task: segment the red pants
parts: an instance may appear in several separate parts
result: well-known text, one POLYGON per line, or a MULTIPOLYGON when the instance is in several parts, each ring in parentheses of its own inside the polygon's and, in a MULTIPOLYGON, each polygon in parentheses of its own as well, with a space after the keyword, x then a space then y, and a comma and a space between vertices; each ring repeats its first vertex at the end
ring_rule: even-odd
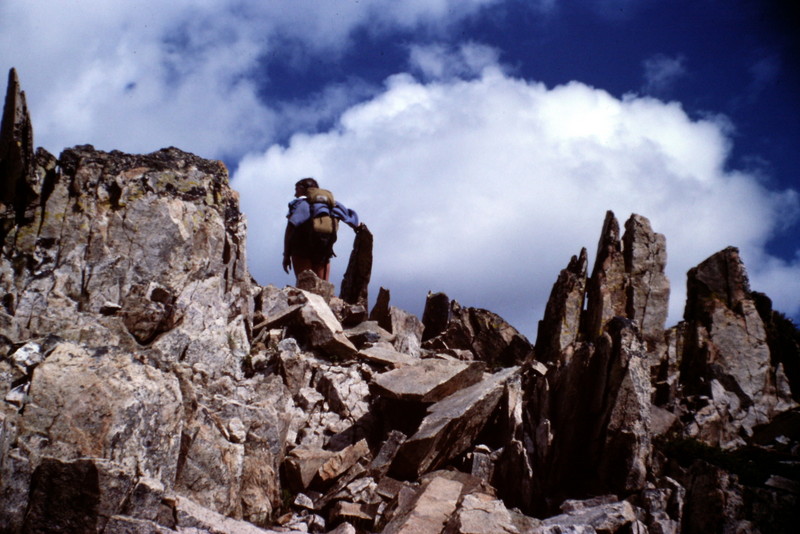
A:
POLYGON ((318 263, 313 263, 308 257, 292 255, 292 265, 296 276, 306 270, 311 270, 316 276, 325 281, 329 281, 330 271, 330 262, 318 263))

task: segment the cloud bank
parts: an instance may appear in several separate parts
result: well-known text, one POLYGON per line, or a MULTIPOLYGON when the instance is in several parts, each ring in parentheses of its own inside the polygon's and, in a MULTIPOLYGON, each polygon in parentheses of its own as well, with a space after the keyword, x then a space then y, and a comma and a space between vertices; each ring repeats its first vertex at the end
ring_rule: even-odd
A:
MULTIPOLYGON (((280 271, 282 217, 295 179, 311 174, 359 213, 375 235, 373 295, 379 285, 391 289, 394 303, 419 314, 428 290, 443 291, 463 304, 494 310, 532 337, 558 272, 584 245, 593 257, 606 209, 613 209, 622 224, 632 212, 649 217, 655 231, 666 234, 669 260, 668 273, 672 286, 670 321, 677 322, 683 313, 686 271, 718 250, 733 244, 741 249, 754 288, 771 294, 779 310, 797 314, 800 291, 800 257, 789 263, 770 257, 764 250, 770 235, 788 216, 797 217, 799 203, 796 191, 770 192, 754 176, 724 169, 729 148, 725 124, 689 118, 678 104, 631 96, 619 100, 603 91, 576 82, 552 88, 514 78, 495 65, 484 67, 478 78, 422 82, 405 73, 390 77, 379 96, 345 111, 335 129, 315 135, 297 135, 285 146, 276 145, 244 159, 234 180, 249 218, 250 268, 262 283, 290 283, 292 279, 280 271)), ((334 280, 342 275, 350 245, 346 241, 337 247, 342 257, 334 267, 334 280)))
MULTIPOLYGON (((276 1, 233 3, 223 0, 37 2, 6 0, 0 3, 0 69, 17 66, 33 117, 36 143, 53 152, 87 141, 102 149, 147 152, 170 145, 234 164, 233 182, 249 220, 249 267, 261 284, 285 285, 294 280, 280 268, 284 216, 295 180, 312 174, 361 215, 376 236, 372 296, 380 285, 391 289, 393 304, 420 314, 427 291, 443 291, 463 304, 495 310, 532 339, 557 272, 585 245, 593 257, 605 211, 611 208, 622 222, 632 213, 644 214, 667 239, 672 296, 670 323, 682 315, 686 270, 729 244, 740 247, 754 288, 773 297, 777 309, 800 317, 800 252, 789 261, 769 255, 767 245, 776 230, 798 220, 800 200, 796 191, 770 191, 755 172, 731 170, 728 159, 733 128, 723 117, 698 120, 688 116, 679 104, 633 95, 619 98, 579 82, 553 87, 520 78, 501 64, 502 51, 476 42, 460 43, 459 25, 503 6, 503 0, 366 0, 359 2, 276 1), (333 63, 352 51, 357 33, 407 37, 408 62, 383 83, 354 78, 320 85, 301 97, 278 96, 275 64, 304 75, 321 61, 333 63)), ((645 94, 662 95, 686 74, 684 57, 653 56, 643 63, 645 94)), ((333 279, 341 278, 352 236, 342 229, 333 279)), ((753 75, 760 88, 772 80, 775 62, 753 66, 753 75)), ((630 12, 630 0, 597 0, 605 13, 630 12)), ((538 17, 559 12, 556 0, 541 0, 529 6, 538 17)))
MULTIPOLYGON (((374 32, 420 29, 431 35, 446 32, 455 24, 500 0, 433 0, 398 2, 391 0, 320 2, 313 0, 247 2, 175 0, 167 3, 151 0, 124 0, 112 3, 96 0, 33 2, 26 0, 4 0, 0 5, 0 67, 5 71, 16 66, 25 88, 35 124, 37 143, 52 151, 88 142, 102 149, 147 152, 173 144, 207 157, 236 158, 257 147, 263 147, 288 124, 300 128, 315 124, 317 117, 298 117, 296 107, 270 99, 270 63, 277 59, 300 71, 313 66, 313 60, 334 61, 352 45, 351 33, 359 28, 374 32)), ((323 110, 336 105, 343 95, 334 88, 320 87, 320 96, 312 103, 323 110)))

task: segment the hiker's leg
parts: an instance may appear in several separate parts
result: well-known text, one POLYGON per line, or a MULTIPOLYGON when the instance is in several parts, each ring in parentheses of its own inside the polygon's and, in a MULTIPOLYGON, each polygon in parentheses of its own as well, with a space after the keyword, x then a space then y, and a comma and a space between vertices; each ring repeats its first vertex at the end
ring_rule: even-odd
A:
POLYGON ((292 260, 293 268, 296 276, 306 270, 311 270, 319 278, 326 281, 329 281, 330 273, 330 262, 319 263, 315 263, 308 257, 292 255, 292 260))
POLYGON ((310 270, 316 273, 316 271, 312 262, 308 257, 296 255, 292 255, 292 266, 296 277, 301 273, 306 270, 310 270))
POLYGON ((325 262, 324 264, 316 265, 314 271, 321 280, 329 281, 330 275, 330 267, 331 267, 329 262, 325 262))

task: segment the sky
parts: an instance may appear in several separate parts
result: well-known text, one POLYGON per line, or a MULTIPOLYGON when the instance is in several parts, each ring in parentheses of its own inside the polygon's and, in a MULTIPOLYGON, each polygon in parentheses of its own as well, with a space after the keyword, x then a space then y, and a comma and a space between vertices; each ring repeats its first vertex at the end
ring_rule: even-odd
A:
MULTIPOLYGON (((281 270, 283 227, 295 180, 311 175, 360 217, 374 235, 374 260, 370 292, 373 302, 380 286, 391 290, 391 304, 421 316, 428 291, 442 291, 460 304, 495 311, 532 340, 557 274, 585 246, 592 262, 606 211, 613 210, 622 226, 632 212, 648 217, 654 230, 666 236, 671 295, 668 327, 683 318, 687 270, 728 245, 739 247, 753 289, 771 296, 775 308, 800 322, 800 51, 797 9, 790 0, 309 0, 221 1, 0 0, 0 70, 16 67, 33 121, 35 144, 55 154, 79 144, 143 154, 171 145, 226 164, 248 222, 247 256, 251 273, 261 285, 289 286, 295 279, 281 270)), ((338 285, 346 266, 354 234, 342 227, 331 279, 338 285)))

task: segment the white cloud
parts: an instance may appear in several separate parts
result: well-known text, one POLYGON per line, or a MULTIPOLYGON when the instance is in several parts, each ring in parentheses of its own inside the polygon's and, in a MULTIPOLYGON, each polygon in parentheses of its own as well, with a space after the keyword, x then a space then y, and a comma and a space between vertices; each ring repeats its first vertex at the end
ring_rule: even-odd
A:
MULTIPOLYGON (((400 2, 389 0, 326 2, 307 0, 232 3, 225 0, 177 0, 167 3, 151 0, 109 2, 98 0, 31 2, 27 0, 4 0, 0 5, 0 70, 17 67, 35 124, 36 143, 54 152, 75 144, 92 143, 101 148, 143 153, 173 144, 207 157, 236 157, 256 147, 263 147, 279 129, 299 119, 282 115, 295 109, 265 100, 254 81, 265 77, 262 67, 273 53, 300 61, 298 68, 306 68, 310 56, 333 61, 350 46, 353 29, 364 27, 373 32, 422 26, 433 32, 444 31, 457 22, 500 0, 448 0, 400 2)), ((319 87, 321 93, 314 103, 323 113, 346 99, 340 89, 319 87)), ((313 126, 318 117, 307 118, 313 126)))
MULTIPOLYGON (((741 247, 757 291, 762 280, 800 278, 800 265, 782 263, 764 254, 764 244, 790 206, 797 210, 798 200, 794 193, 768 193, 754 176, 723 170, 730 143, 717 122, 691 120, 678 105, 629 96, 621 100, 577 82, 553 88, 515 79, 494 68, 486 68, 480 78, 422 83, 405 74, 391 77, 380 95, 345 112, 337 128, 318 135, 297 135, 290 143, 244 159, 234 180, 249 219, 250 267, 260 282, 282 285, 293 279, 279 271, 283 216, 295 179, 313 174, 343 202, 358 211, 375 235, 373 297, 379 285, 391 289, 394 303, 419 314, 428 290, 443 291, 463 304, 492 309, 533 338, 548 295, 560 269, 585 245, 593 257, 605 211, 612 208, 622 224, 632 212, 649 217, 655 230, 668 236, 669 274, 672 283, 671 322, 679 320, 683 312, 686 270, 729 245, 741 247)), ((774 296, 777 308, 790 311, 800 292, 791 284, 774 296)), ((350 234, 344 229, 333 279, 338 282, 346 265, 350 234)))
POLYGON ((679 55, 674 57, 670 57, 662 54, 657 54, 643 61, 644 75, 644 84, 642 88, 643 92, 647 94, 660 95, 667 93, 672 89, 676 82, 687 74, 684 57, 679 55))
MULTIPOLYGON (((91 143, 103 149, 144 152, 172 145, 209 157, 244 157, 234 182, 250 221, 249 250, 252 271, 262 283, 288 284, 292 279, 280 270, 283 216, 295 179, 312 174, 361 214, 376 236, 373 295, 380 284, 392 290, 394 303, 419 313, 427 290, 442 290, 463 303, 497 311, 532 337, 556 274, 585 245, 593 255, 605 211, 612 208, 623 222, 632 211, 647 216, 668 241, 673 292, 671 321, 681 317, 686 270, 728 244, 741 247, 755 289, 767 292, 783 312, 798 313, 797 273, 800 261, 779 261, 764 252, 765 241, 788 214, 797 219, 798 198, 790 193, 768 193, 752 174, 724 172, 731 130, 721 119, 690 121, 679 105, 629 95, 621 100, 577 82, 553 88, 512 78, 498 64, 499 51, 479 44, 410 46, 410 67, 425 83, 406 75, 393 76, 382 89, 358 80, 322 87, 308 99, 289 102, 271 100, 256 83, 268 75, 271 53, 296 60, 296 69, 308 68, 312 59, 335 60, 350 48, 354 31, 416 30, 429 42, 447 35, 459 21, 476 16, 502 0, 365 0, 360 2, 270 1, 232 4, 224 0, 51 1, 7 0, 0 2, 0 69, 17 66, 33 117, 36 143, 55 153, 73 144, 91 143), (333 121, 336 125, 324 134, 296 134, 287 146, 272 145, 276 132, 310 130, 333 121)), ((653 61, 648 80, 662 89, 686 72, 682 58, 665 57, 653 61)), ((336 276, 342 276, 350 237, 343 229, 336 276)), ((629 0, 599 0, 604 7, 629 8, 629 0)), ((557 11, 556 0, 540 0, 538 12, 557 11)))
POLYGON ((426 79, 442 80, 460 78, 470 78, 478 76, 485 68, 498 65, 499 51, 494 48, 476 43, 467 43, 460 45, 457 50, 444 44, 422 45, 411 45, 410 50, 410 65, 412 70, 419 73, 426 79))

